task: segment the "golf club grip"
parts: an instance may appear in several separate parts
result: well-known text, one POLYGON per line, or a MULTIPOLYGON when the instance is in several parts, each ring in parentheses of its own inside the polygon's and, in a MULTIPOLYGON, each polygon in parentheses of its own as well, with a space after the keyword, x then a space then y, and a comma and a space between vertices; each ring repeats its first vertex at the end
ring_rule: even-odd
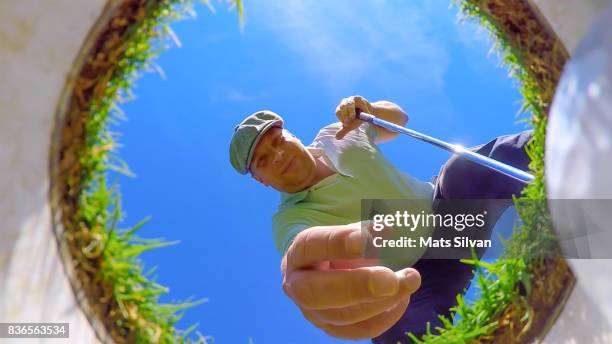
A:
POLYGON ((365 122, 372 123, 373 123, 374 116, 370 114, 366 113, 365 113, 360 109, 356 108, 356 118, 365 122))

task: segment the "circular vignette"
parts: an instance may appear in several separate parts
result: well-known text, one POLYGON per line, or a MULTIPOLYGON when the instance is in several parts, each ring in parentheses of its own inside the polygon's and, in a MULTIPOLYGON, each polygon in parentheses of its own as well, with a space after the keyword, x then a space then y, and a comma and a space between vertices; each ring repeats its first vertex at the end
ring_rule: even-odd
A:
MULTIPOLYGON (((57 109, 52 137, 50 169, 51 173, 51 202, 53 226, 64 265, 76 298, 101 342, 125 341, 115 330, 114 317, 108 315, 111 311, 106 303, 97 302, 108 297, 103 285, 95 275, 98 266, 82 254, 83 244, 96 239, 87 237, 87 231, 80 230, 74 220, 82 188, 80 156, 85 143, 85 125, 88 114, 87 109, 93 97, 105 88, 116 65, 108 56, 121 55, 122 46, 111 41, 113 36, 138 24, 138 14, 146 5, 146 1, 132 0, 110 1, 105 8, 90 32, 86 41, 73 65, 73 69, 63 90, 57 109)), ((482 21, 491 25, 492 32, 510 45, 507 53, 511 53, 520 60, 516 61, 540 91, 531 102, 538 107, 543 118, 534 118, 534 123, 545 120, 562 69, 569 55, 544 18, 529 0, 464 0, 459 2, 466 6, 477 6, 482 21)), ((523 326, 519 315, 508 305, 498 318, 500 325, 492 334, 483 336, 483 340, 501 341, 508 340, 524 342, 543 337, 553 324, 571 292, 575 281, 573 274, 561 256, 531 269, 536 298, 529 297, 525 306, 535 318, 523 326), (552 294, 544 287, 550 284, 556 287, 552 294)), ((542 163, 543 157, 535 156, 535 164, 542 163)), ((544 182, 540 174, 539 183, 544 182)))
MULTIPOLYGON (((122 313, 139 321, 138 308, 122 309, 114 297, 112 285, 103 279, 98 272, 102 263, 101 255, 104 249, 105 240, 78 221, 79 199, 87 190, 84 179, 87 173, 94 173, 101 165, 84 166, 87 138, 87 125, 92 116, 90 105, 103 96, 113 75, 119 68, 124 59, 127 47, 123 39, 143 25, 147 11, 159 4, 172 4, 172 0, 109 0, 91 29, 75 60, 59 99, 53 125, 49 166, 50 172, 50 199, 53 228, 64 267, 76 299, 100 341, 104 343, 123 343, 136 341, 136 334, 116 323, 122 320, 122 313), (88 251, 93 246, 95 251, 88 251)), ((160 330, 157 326, 152 336, 159 339, 160 330)), ((95 146, 102 152, 109 148, 95 146)))

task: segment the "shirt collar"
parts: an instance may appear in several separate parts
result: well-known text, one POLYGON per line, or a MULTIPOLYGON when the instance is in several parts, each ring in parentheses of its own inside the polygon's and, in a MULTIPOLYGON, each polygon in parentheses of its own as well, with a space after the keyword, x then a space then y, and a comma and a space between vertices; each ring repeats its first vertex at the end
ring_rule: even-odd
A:
POLYGON ((279 207, 281 210, 288 207, 296 204, 303 200, 307 197, 309 192, 310 192, 308 187, 307 189, 294 193, 290 193, 280 192, 280 197, 281 201, 279 207))
MULTIPOLYGON (((303 200, 307 197, 313 186, 311 186, 299 192, 292 193, 280 192, 280 204, 279 208, 282 209, 293 205, 303 200)), ((312 145, 306 147, 311 153, 315 157, 325 156, 324 150, 316 147, 312 145)), ((329 167, 335 170, 334 165, 329 167)))

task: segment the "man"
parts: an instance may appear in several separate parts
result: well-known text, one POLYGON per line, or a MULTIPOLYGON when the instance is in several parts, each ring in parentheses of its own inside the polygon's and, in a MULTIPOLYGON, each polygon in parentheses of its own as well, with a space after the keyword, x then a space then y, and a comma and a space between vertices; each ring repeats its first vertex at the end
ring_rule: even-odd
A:
MULTIPOLYGON (((262 111, 254 113, 237 126, 230 144, 230 159, 233 167, 242 174, 251 173, 253 178, 264 185, 273 187, 281 193, 281 203, 273 219, 273 228, 276 245, 283 257, 281 266, 284 290, 310 322, 332 336, 349 339, 372 338, 376 344, 407 342, 406 331, 422 336, 429 321, 433 327, 439 325, 438 314, 449 315, 457 293, 461 293, 468 284, 471 277, 470 267, 457 261, 420 259, 413 267, 395 271, 379 265, 379 261, 364 258, 364 239, 360 226, 362 199, 423 199, 435 204, 437 200, 456 198, 508 198, 520 192, 522 185, 467 161, 452 157, 442 169, 435 184, 420 181, 397 170, 380 152, 378 144, 395 138, 397 134, 356 119, 356 111, 363 111, 400 125, 405 125, 409 118, 398 105, 388 101, 369 102, 359 95, 342 99, 335 111, 339 122, 324 127, 309 146, 305 146, 284 127, 283 119, 271 111, 262 111), (478 179, 476 188, 473 179, 478 179)), ((528 132, 496 139, 474 150, 524 169, 529 161, 523 149, 530 136, 528 132)), ((501 214, 503 208, 493 212, 501 214)))

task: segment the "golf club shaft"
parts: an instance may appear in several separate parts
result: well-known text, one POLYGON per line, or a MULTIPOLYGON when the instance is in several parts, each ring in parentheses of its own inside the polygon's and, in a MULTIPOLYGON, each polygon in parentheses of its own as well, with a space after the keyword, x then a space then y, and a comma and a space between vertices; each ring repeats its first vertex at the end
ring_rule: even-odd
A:
POLYGON ((523 182, 528 183, 534 180, 534 176, 526 172, 506 164, 466 149, 459 145, 452 144, 393 123, 386 121, 364 112, 358 111, 357 118, 363 121, 382 127, 391 131, 401 133, 418 139, 458 155, 476 163, 494 170, 523 182))

